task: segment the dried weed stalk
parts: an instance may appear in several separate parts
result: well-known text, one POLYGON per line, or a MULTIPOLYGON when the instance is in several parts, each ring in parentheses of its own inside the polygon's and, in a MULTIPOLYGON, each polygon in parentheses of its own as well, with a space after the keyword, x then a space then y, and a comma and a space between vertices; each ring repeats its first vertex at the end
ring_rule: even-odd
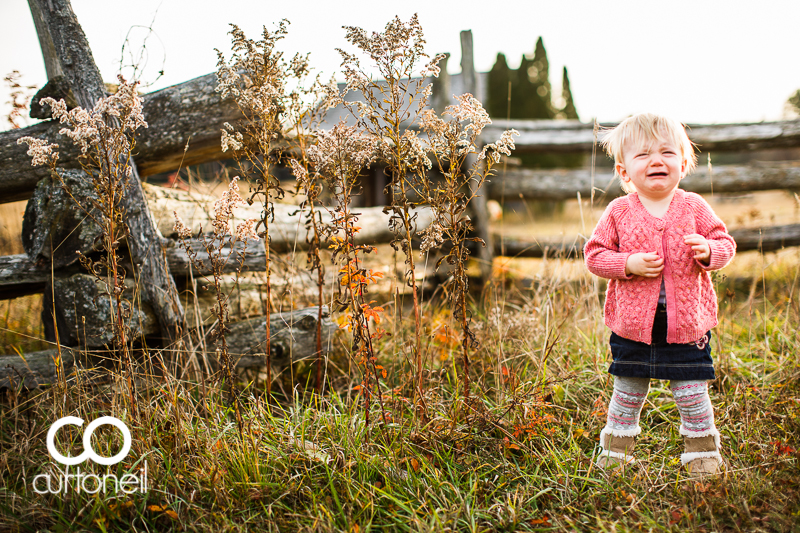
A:
POLYGON ((99 280, 105 285, 107 293, 113 300, 115 313, 112 325, 117 353, 127 369, 127 377, 132 409, 135 409, 134 373, 130 347, 127 321, 130 316, 131 304, 123 296, 126 273, 117 251, 129 232, 125 222, 124 200, 132 173, 130 158, 135 145, 134 134, 139 128, 148 127, 142 113, 142 101, 137 92, 135 82, 131 84, 118 75, 120 86, 115 94, 99 99, 92 110, 77 107, 68 111, 65 101, 48 97, 41 100, 42 105, 49 105, 54 119, 65 125, 58 133, 68 137, 81 150, 80 165, 92 181, 98 200, 75 197, 56 167, 58 144, 49 144, 44 140, 27 137, 18 140, 18 144, 27 143, 33 166, 47 165, 79 208, 102 229, 100 246, 105 255, 95 262, 81 253, 80 262, 99 280))
POLYGON ((318 76, 312 79, 307 55, 296 55, 288 62, 275 45, 287 35, 288 21, 282 20, 272 33, 264 26, 261 40, 248 39, 238 26, 231 24, 233 56, 228 61, 218 49, 217 77, 218 81, 217 90, 224 98, 232 96, 244 117, 236 126, 226 123, 221 140, 223 151, 232 150, 242 176, 251 186, 250 204, 260 196, 264 209, 257 228, 265 239, 266 263, 266 343, 265 352, 268 393, 272 382, 270 358, 271 266, 269 243, 269 223, 274 220, 274 201, 282 199, 284 192, 272 170, 283 158, 283 153, 289 149, 298 152, 301 161, 307 148, 306 132, 317 123, 327 107, 323 95, 330 91, 320 81, 318 76))
POLYGON ((26 113, 31 99, 34 94, 37 87, 34 85, 24 86, 19 82, 22 76, 19 71, 15 70, 4 76, 4 82, 10 91, 9 95, 10 99, 6 103, 10 105, 11 109, 7 115, 6 118, 12 129, 19 129, 21 126, 20 121, 27 122, 26 113))
POLYGON ((379 325, 382 308, 371 306, 375 302, 367 300, 368 286, 376 282, 383 274, 364 267, 361 256, 373 252, 374 247, 356 242, 358 214, 350 210, 353 192, 359 186, 358 175, 373 162, 378 148, 379 140, 373 136, 362 133, 356 128, 339 123, 329 131, 319 131, 316 145, 309 148, 308 155, 313 166, 327 182, 335 203, 329 210, 332 217, 331 225, 337 233, 331 236, 334 263, 339 264, 338 279, 339 293, 334 303, 337 308, 347 310, 342 327, 346 328, 352 335, 351 352, 363 374, 362 381, 357 387, 364 400, 366 425, 370 423, 370 407, 373 394, 377 396, 380 405, 382 422, 385 424, 391 415, 384 409, 380 379, 386 378, 386 370, 378 362, 372 342, 383 336, 384 332, 379 325), (375 331, 371 329, 370 320, 375 321, 375 331))
POLYGON ((460 322, 464 394, 465 399, 469 397, 469 350, 477 347, 477 341, 470 328, 471 314, 467 307, 467 297, 469 289, 467 266, 470 253, 466 243, 473 241, 485 245, 480 238, 470 236, 473 228, 467 210, 470 201, 475 197, 490 174, 493 165, 499 162, 501 154, 509 155, 514 148, 513 135, 519 135, 515 130, 506 130, 498 141, 479 149, 479 138, 483 129, 491 120, 479 101, 469 93, 456 97, 458 104, 447 106, 444 113, 448 120, 441 118, 432 110, 422 112, 421 123, 427 151, 433 154, 437 167, 445 179, 440 183, 433 183, 427 179, 421 182, 425 199, 433 211, 434 219, 430 226, 419 233, 423 239, 420 252, 425 253, 449 241, 450 247, 448 253, 437 261, 436 270, 445 261, 454 269, 444 286, 452 303, 454 317, 460 322), (474 156, 474 163, 468 164, 468 156, 474 156))
POLYGON ((234 404, 239 432, 243 431, 240 400, 234 377, 234 365, 229 353, 226 337, 229 320, 229 294, 225 293, 222 286, 224 273, 227 265, 231 260, 238 261, 239 265, 235 272, 234 285, 238 282, 239 275, 246 253, 248 242, 258 238, 255 229, 257 222, 254 218, 237 224, 233 232, 230 231, 230 220, 234 218, 234 209, 243 204, 244 200, 239 193, 238 178, 234 177, 231 181, 228 188, 214 204, 213 233, 203 235, 201 239, 208 256, 208 265, 198 258, 197 253, 187 239, 191 236, 191 231, 180 217, 174 212, 176 220, 175 229, 193 265, 200 271, 205 271, 210 266, 217 302, 214 308, 216 319, 212 334, 215 340, 217 359, 222 367, 229 385, 230 396, 234 404), (241 247, 237 249, 237 243, 242 243, 241 247))
POLYGON ((391 211, 390 225, 396 236, 391 243, 395 250, 401 249, 405 255, 405 281, 411 289, 413 301, 415 333, 412 359, 416 367, 415 393, 421 398, 422 361, 421 338, 422 331, 419 296, 415 273, 415 263, 411 242, 416 230, 416 214, 412 211, 421 205, 419 190, 431 165, 422 143, 413 129, 430 98, 432 87, 429 78, 439 76, 438 62, 446 56, 440 54, 432 58, 425 53, 423 31, 415 14, 407 24, 396 17, 386 25, 384 32, 369 34, 359 27, 345 26, 347 40, 369 59, 370 66, 377 68, 378 80, 366 73, 358 56, 338 49, 343 59, 342 66, 347 84, 344 92, 359 92, 364 101, 342 102, 356 118, 360 129, 379 139, 379 161, 385 164, 390 181, 386 191, 391 199, 386 211, 391 211))

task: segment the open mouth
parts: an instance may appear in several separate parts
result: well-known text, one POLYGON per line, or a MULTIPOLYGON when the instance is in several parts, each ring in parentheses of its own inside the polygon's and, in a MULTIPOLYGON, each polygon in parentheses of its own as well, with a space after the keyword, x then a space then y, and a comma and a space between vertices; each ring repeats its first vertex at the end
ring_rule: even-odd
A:
POLYGON ((656 173, 648 174, 648 177, 667 177, 667 173, 663 172, 658 172, 656 173))

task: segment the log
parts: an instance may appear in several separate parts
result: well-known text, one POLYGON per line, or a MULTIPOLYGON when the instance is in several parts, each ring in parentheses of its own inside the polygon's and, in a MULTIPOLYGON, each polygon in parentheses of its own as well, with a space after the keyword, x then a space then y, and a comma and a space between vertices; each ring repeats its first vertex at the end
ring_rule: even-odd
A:
MULTIPOLYGON (((487 180, 475 192, 476 196, 471 200, 470 210, 474 217, 473 234, 484 242, 484 245, 478 247, 476 255, 479 262, 482 283, 486 284, 491 278, 494 253, 493 237, 489 230, 490 219, 487 204, 486 190, 490 187, 487 180)), ((477 78, 473 60, 473 38, 471 30, 465 30, 460 33, 462 59, 461 57, 462 79, 465 93, 469 93, 478 97, 477 78)), ((476 156, 471 154, 466 157, 462 171, 468 172, 476 162, 476 156)))
MULTIPOLYGON (((714 151, 755 150, 761 149, 795 147, 800 145, 800 120, 783 121, 742 124, 690 125, 688 132, 690 138, 703 152, 714 151)), ((571 120, 525 120, 513 119, 498 121, 497 125, 489 125, 483 131, 484 138, 490 140, 497 139, 505 129, 513 128, 519 132, 521 136, 515 138, 516 153, 575 152, 591 152, 595 141, 592 124, 571 120)), ((615 127, 616 123, 601 124, 602 127, 615 127)))
POLYGON ((50 276, 50 266, 43 263, 33 261, 25 254, 0 256, 0 299, 10 299, 30 294, 43 293, 45 284, 50 276))
MULTIPOLYGON (((222 100, 216 91, 216 74, 212 73, 183 83, 143 95, 143 114, 149 127, 137 130, 135 158, 140 175, 144 176, 176 170, 187 166, 231 157, 230 153, 222 153, 220 143, 221 130, 225 122, 233 123, 243 117, 232 100, 222 100)), ((69 139, 58 134, 61 124, 49 121, 28 127, 0 133, 0 202, 10 202, 29 198, 38 180, 50 174, 46 169, 32 167, 26 152, 28 147, 16 145, 17 139, 26 136, 45 138, 48 142, 59 144, 59 165, 65 168, 79 168, 79 150, 74 147, 69 139)))
MULTIPOLYGON (((82 211, 77 209, 71 197, 65 192, 57 179, 47 178, 40 181, 34 194, 29 201, 23 220, 22 237, 24 250, 34 261, 48 264, 52 261, 56 269, 76 263, 78 257, 77 251, 87 254, 91 252, 100 236, 100 228, 82 211)), ((178 213, 195 235, 212 229, 214 197, 147 184, 142 185, 155 225, 163 236, 176 238, 174 212, 178 213)), ((308 232, 297 206, 286 204, 274 204, 275 220, 270 223, 270 250, 276 252, 306 249, 308 232)), ((357 208, 359 230, 357 243, 374 244, 389 242, 394 237, 389 227, 390 215, 383 213, 383 207, 357 208)), ((78 170, 65 170, 62 175, 76 197, 95 198, 94 190, 85 173, 78 170)), ((165 242, 167 246, 168 262, 173 273, 184 274, 188 272, 188 257, 179 244, 173 240, 165 242)), ((248 244, 247 270, 263 270, 265 258, 265 250, 262 242, 254 240, 248 244)), ((249 219, 261 219, 262 207, 254 204, 241 206, 235 212, 235 225, 249 219)), ((428 208, 417 209, 417 230, 426 229, 432 221, 432 211, 428 208)), ((199 239, 193 239, 189 242, 201 261, 209 265, 208 255, 199 239)), ((330 223, 332 216, 324 209, 320 215, 323 223, 330 223)), ((198 271, 204 275, 210 272, 210 267, 198 271)), ((222 251, 227 254, 229 246, 222 251)))
MULTIPOLYGON (((745 228, 729 230, 729 234, 733 237, 736 242, 738 252, 759 250, 763 252, 776 251, 787 247, 800 246, 800 224, 791 224, 787 225, 756 228, 745 228)), ((505 256, 534 258, 551 257, 581 258, 586 238, 582 236, 577 236, 569 240, 565 239, 557 240, 546 238, 541 240, 504 237, 505 256)), ((500 237, 496 234, 494 242, 499 243, 500 237)), ((496 250, 499 256, 499 244, 496 250)))
MULTIPOLYGON (((68 277, 54 279, 51 288, 48 283, 45 288, 45 294, 53 296, 43 298, 42 318, 46 340, 63 345, 90 349, 113 345, 114 337, 114 304, 104 284, 89 274, 75 274, 68 277), (56 319, 54 327, 53 315, 56 319)), ((128 338, 132 340, 157 334, 159 330, 157 318, 148 304, 140 302, 136 299, 136 288, 133 280, 126 278, 123 307, 127 310, 126 324, 128 328, 128 338)))
POLYGON ((137 133, 137 166, 142 177, 172 171, 191 165, 231 158, 232 154, 221 150, 221 131, 225 122, 234 123, 244 117, 233 99, 223 100, 216 91, 216 73, 211 73, 143 96, 143 113, 149 127, 137 133))
MULTIPOLYGON (((95 349, 113 345, 113 301, 108 297, 105 285, 88 274, 79 273, 69 276, 56 278, 52 285, 46 283, 42 315, 46 340, 66 346, 95 349), (58 339, 52 322, 55 314, 58 333, 58 339)), ((134 282, 127 279, 123 305, 130 315, 126 321, 128 328, 128 339, 135 341, 159 333, 157 320, 150 306, 137 301, 134 282)), ((250 280, 242 280, 238 287, 226 279, 223 283, 223 291, 229 295, 229 316, 231 321, 243 320, 249 317, 261 315, 263 308, 262 298, 256 285, 250 280)), ((209 283, 201 282, 198 286, 196 306, 192 297, 187 300, 187 323, 190 327, 209 326, 217 319, 212 308, 217 304, 215 291, 209 283)), ((289 283, 286 279, 276 276, 276 284, 289 283)))
MULTIPOLYGON (((26 136, 44 139, 50 144, 55 143, 59 145, 59 164, 69 166, 70 158, 64 155, 73 154, 76 158, 79 150, 75 149, 69 140, 58 135, 59 125, 50 121, 22 128, 0 132, 0 202, 4 203, 25 200, 30 198, 39 180, 50 175, 49 169, 43 166, 35 167, 31 166, 31 159, 26 153, 28 148, 24 145, 18 145, 17 140, 26 136)), ((77 160, 73 163, 77 167, 77 160)))
MULTIPOLYGON (((286 367, 290 363, 316 357, 316 336, 319 308, 312 307, 305 309, 291 311, 287 313, 271 313, 270 322, 270 330, 271 366, 286 367)), ((260 367, 265 363, 264 348, 266 344, 266 318, 262 316, 232 324, 226 339, 229 350, 238 368, 247 368, 260 367)), ((327 306, 322 307, 322 343, 323 357, 327 354, 333 335, 338 328, 330 319, 327 306)))
POLYGON ((58 100, 64 100, 68 111, 78 106, 77 103, 65 76, 59 75, 54 78, 49 77, 47 84, 38 91, 33 98, 30 105, 30 117, 38 119, 52 119, 52 111, 49 105, 40 103, 43 98, 48 97, 58 100))
MULTIPOLYGON (((0 389, 9 388, 17 390, 22 389, 32 389, 56 383, 57 375, 55 362, 58 355, 58 350, 54 349, 20 355, 16 354, 12 355, 0 356, 0 389)), ((78 353, 66 347, 61 347, 61 354, 65 375, 69 376, 72 371, 78 353)))
POLYGON ((786 247, 800 246, 800 224, 787 225, 759 228, 749 228, 733 230, 729 232, 736 242, 737 246, 737 251, 760 250, 764 252, 772 251, 776 251, 786 247))
MULTIPOLYGON (((79 209, 72 196, 65 191, 60 180, 51 176, 39 181, 33 195, 27 204, 22 223, 22 242, 24 251, 30 257, 45 264, 52 264, 56 270, 75 263, 79 258, 78 251, 87 254, 91 252, 103 232, 94 220, 101 216, 96 209, 91 209, 89 214, 79 209)), ((59 173, 74 197, 86 200, 97 200, 98 196, 89 178, 84 171, 73 169, 59 169, 59 173)))
MULTIPOLYGON (((44 298, 42 314, 46 340, 66 346, 95 349, 113 345, 113 303, 107 294, 105 284, 87 274, 81 273, 53 280, 53 298, 44 298), (52 316, 55 315, 59 334, 57 339, 52 316)), ((129 339, 134 341, 157 334, 159 330, 156 318, 150 306, 136 301, 135 286, 133 280, 126 280, 125 300, 123 304, 130 316, 126 321, 129 339)), ((261 314, 263 305, 257 288, 250 282, 244 281, 237 290, 232 283, 225 280, 223 287, 224 292, 229 295, 230 320, 234 321, 261 314)), ((202 323, 207 327, 216 320, 213 309, 217 302, 213 288, 199 283, 196 307, 193 301, 188 301, 187 322, 191 327, 202 323)), ((45 289, 46 294, 52 294, 49 282, 45 289)))
POLYGON ((42 5, 38 2, 30 0, 28 2, 34 23, 43 57, 47 77, 48 81, 63 77, 64 74, 62 68, 60 58, 48 26, 45 22, 46 18, 46 14, 42 12, 42 5))
MULTIPOLYGON (((149 205, 157 226, 164 236, 173 238, 177 236, 174 230, 175 220, 173 213, 177 212, 194 234, 211 231, 213 208, 216 197, 189 193, 175 189, 145 185, 149 205)), ((275 203, 274 207, 275 219, 270 225, 270 251, 287 252, 296 249, 306 249, 308 232, 304 224, 305 218, 295 205, 275 203)), ((356 225, 361 227, 356 239, 357 243, 374 244, 389 242, 394 236, 389 227, 390 215, 383 213, 383 207, 365 207, 353 209, 358 218, 356 225)), ((241 206, 235 210, 236 224, 249 219, 261 220, 263 208, 258 204, 241 206)), ((417 231, 427 228, 433 220, 432 212, 428 207, 415 210, 416 216, 417 231)), ((332 219, 331 215, 323 209, 320 214, 322 223, 327 225, 332 219)), ((192 246, 196 252, 203 247, 192 246)), ((248 246, 248 250, 258 253, 255 249, 248 246)), ((263 243, 260 249, 263 254, 263 243)))
MULTIPOLYGON (((50 277, 51 261, 50 242, 54 243, 58 266, 72 265, 69 273, 79 273, 82 267, 74 264, 78 251, 90 253, 99 234, 96 226, 74 209, 57 181, 48 178, 39 183, 35 196, 29 202, 23 222, 23 242, 29 257, 19 255, 0 257, 0 299, 42 292, 45 283, 50 277)), ((173 211, 178 213, 195 234, 211 228, 214 197, 146 184, 142 184, 156 225, 161 233, 175 238, 173 211)), ((275 220, 270 225, 270 248, 273 253, 307 249, 307 231, 296 205, 275 204, 275 220)), ((393 236, 389 226, 389 215, 385 214, 382 207, 356 209, 362 230, 357 235, 357 243, 374 244, 389 242, 393 236)), ((174 239, 159 238, 170 272, 175 275, 187 275, 190 270, 190 260, 182 244, 174 239)), ((266 256, 263 240, 248 241, 242 271, 264 271, 266 256)), ((209 256, 200 239, 188 239, 188 243, 197 254, 196 258, 206 266, 199 268, 193 267, 195 275, 206 275, 211 273, 209 256)), ((252 218, 260 218, 261 208, 257 206, 243 206, 236 211, 236 223, 252 218)), ((432 221, 432 212, 426 207, 417 210, 417 230, 426 229, 432 221)), ((232 272, 238 269, 238 254, 245 246, 239 242, 224 271, 232 272)), ((81 188, 85 183, 85 175, 80 171, 69 171, 67 177, 74 186, 81 188)), ((330 222, 331 216, 324 210, 321 214, 323 222, 330 222)), ((230 253, 230 247, 225 247, 221 252, 226 256, 230 253)))
MULTIPOLYGON (((316 334, 318 318, 318 306, 284 313, 273 313, 270 321, 272 365, 279 369, 287 367, 290 363, 316 358, 316 334)), ((0 356, 0 388, 31 389, 52 384, 56 381, 55 359, 57 355, 56 348, 27 354, 0 356)), ((265 341, 265 318, 261 317, 233 323, 226 338, 237 369, 250 369, 262 367, 264 361, 263 348, 265 341)), ((333 335, 338 328, 330 319, 327 307, 323 306, 322 320, 323 348, 322 356, 326 358, 333 335)), ((79 353, 75 350, 64 346, 61 350, 64 368, 68 379, 79 353)))
MULTIPOLYGON (((502 253, 507 257, 542 258, 562 257, 574 259, 582 257, 582 252, 585 239, 581 237, 575 238, 570 241, 565 240, 543 239, 529 239, 510 237, 503 238, 503 248, 502 253)), ((495 239, 496 247, 495 252, 498 256, 501 255, 501 239, 500 235, 495 235, 495 239)))
MULTIPOLYGON (((795 190, 800 189, 800 164, 784 162, 762 162, 749 165, 735 165, 713 166, 711 174, 706 167, 701 167, 681 181, 681 189, 700 193, 715 193, 784 189, 795 190)), ((540 200, 560 200, 575 199, 578 191, 584 199, 591 196, 591 175, 589 169, 571 170, 558 169, 550 170, 539 170, 520 168, 514 168, 493 176, 489 196, 499 201, 521 197, 540 200)), ((595 199, 604 191, 606 198, 612 199, 622 194, 618 180, 614 179, 613 171, 603 170, 595 174, 595 199)))
MULTIPOLYGON (((159 239, 152 224, 134 161, 129 161, 131 176, 122 206, 129 232, 128 245, 133 261, 138 267, 138 275, 146 300, 153 306, 163 337, 171 341, 175 340, 184 324, 183 312, 173 280, 169 273, 163 253, 158 245, 159 239)), ((68 0, 28 0, 34 7, 31 14, 40 20, 35 22, 46 57, 51 41, 69 87, 78 105, 86 109, 92 109, 96 102, 105 95, 104 86, 85 36, 68 0)))

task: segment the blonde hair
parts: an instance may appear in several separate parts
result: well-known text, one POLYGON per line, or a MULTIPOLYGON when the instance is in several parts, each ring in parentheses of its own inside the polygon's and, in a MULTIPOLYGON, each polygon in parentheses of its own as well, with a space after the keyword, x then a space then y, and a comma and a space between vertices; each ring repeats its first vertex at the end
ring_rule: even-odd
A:
POLYGON ((634 192, 633 186, 622 180, 616 170, 616 164, 623 163, 623 153, 624 145, 629 142, 635 146, 652 143, 668 141, 680 147, 682 157, 686 164, 686 174, 691 173, 696 166, 697 158, 695 151, 695 146, 689 138, 684 125, 674 119, 650 113, 641 113, 627 118, 615 127, 601 132, 602 138, 601 144, 604 149, 615 161, 615 174, 620 180, 623 191, 627 193, 634 192))

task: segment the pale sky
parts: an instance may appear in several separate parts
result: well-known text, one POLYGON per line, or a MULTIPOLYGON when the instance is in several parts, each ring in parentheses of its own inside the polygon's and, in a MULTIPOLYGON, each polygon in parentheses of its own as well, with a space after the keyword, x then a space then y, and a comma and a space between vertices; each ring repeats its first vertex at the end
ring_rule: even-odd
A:
MULTIPOLYGON (((311 65, 328 76, 336 72, 340 62, 336 47, 349 49, 342 25, 352 25, 379 32, 395 14, 406 20, 418 12, 426 36, 428 53, 451 52, 450 73, 460 71, 459 31, 471 28, 474 37, 476 69, 489 71, 498 52, 504 52, 511 66, 516 68, 523 53, 532 54, 537 38, 542 35, 550 62, 551 84, 559 91, 562 65, 568 67, 573 95, 582 121, 612 122, 641 111, 663 113, 688 123, 721 123, 781 120, 786 99, 800 87, 800 0, 663 0, 531 0, 515 2, 436 1, 374 2, 299 0, 289 2, 228 0, 138 0, 131 2, 100 0, 72 0, 72 5, 93 49, 94 57, 106 81, 114 81, 125 36, 134 25, 153 26, 156 35, 148 40, 149 64, 142 81, 152 81, 163 62, 164 74, 148 91, 171 85, 215 71, 215 47, 230 54, 229 22, 239 25, 250 38, 258 38, 263 24, 271 28, 282 17, 292 22, 283 49, 288 53, 311 52, 311 65)), ((4 23, 0 38, 0 77, 17 68, 24 74, 23 82, 40 86, 47 82, 36 35, 26 0, 0 0, 0 18, 4 23)), ((4 85, 0 91, 5 116, 8 91, 4 85)), ((132 35, 136 49, 144 32, 134 29, 132 35)))

